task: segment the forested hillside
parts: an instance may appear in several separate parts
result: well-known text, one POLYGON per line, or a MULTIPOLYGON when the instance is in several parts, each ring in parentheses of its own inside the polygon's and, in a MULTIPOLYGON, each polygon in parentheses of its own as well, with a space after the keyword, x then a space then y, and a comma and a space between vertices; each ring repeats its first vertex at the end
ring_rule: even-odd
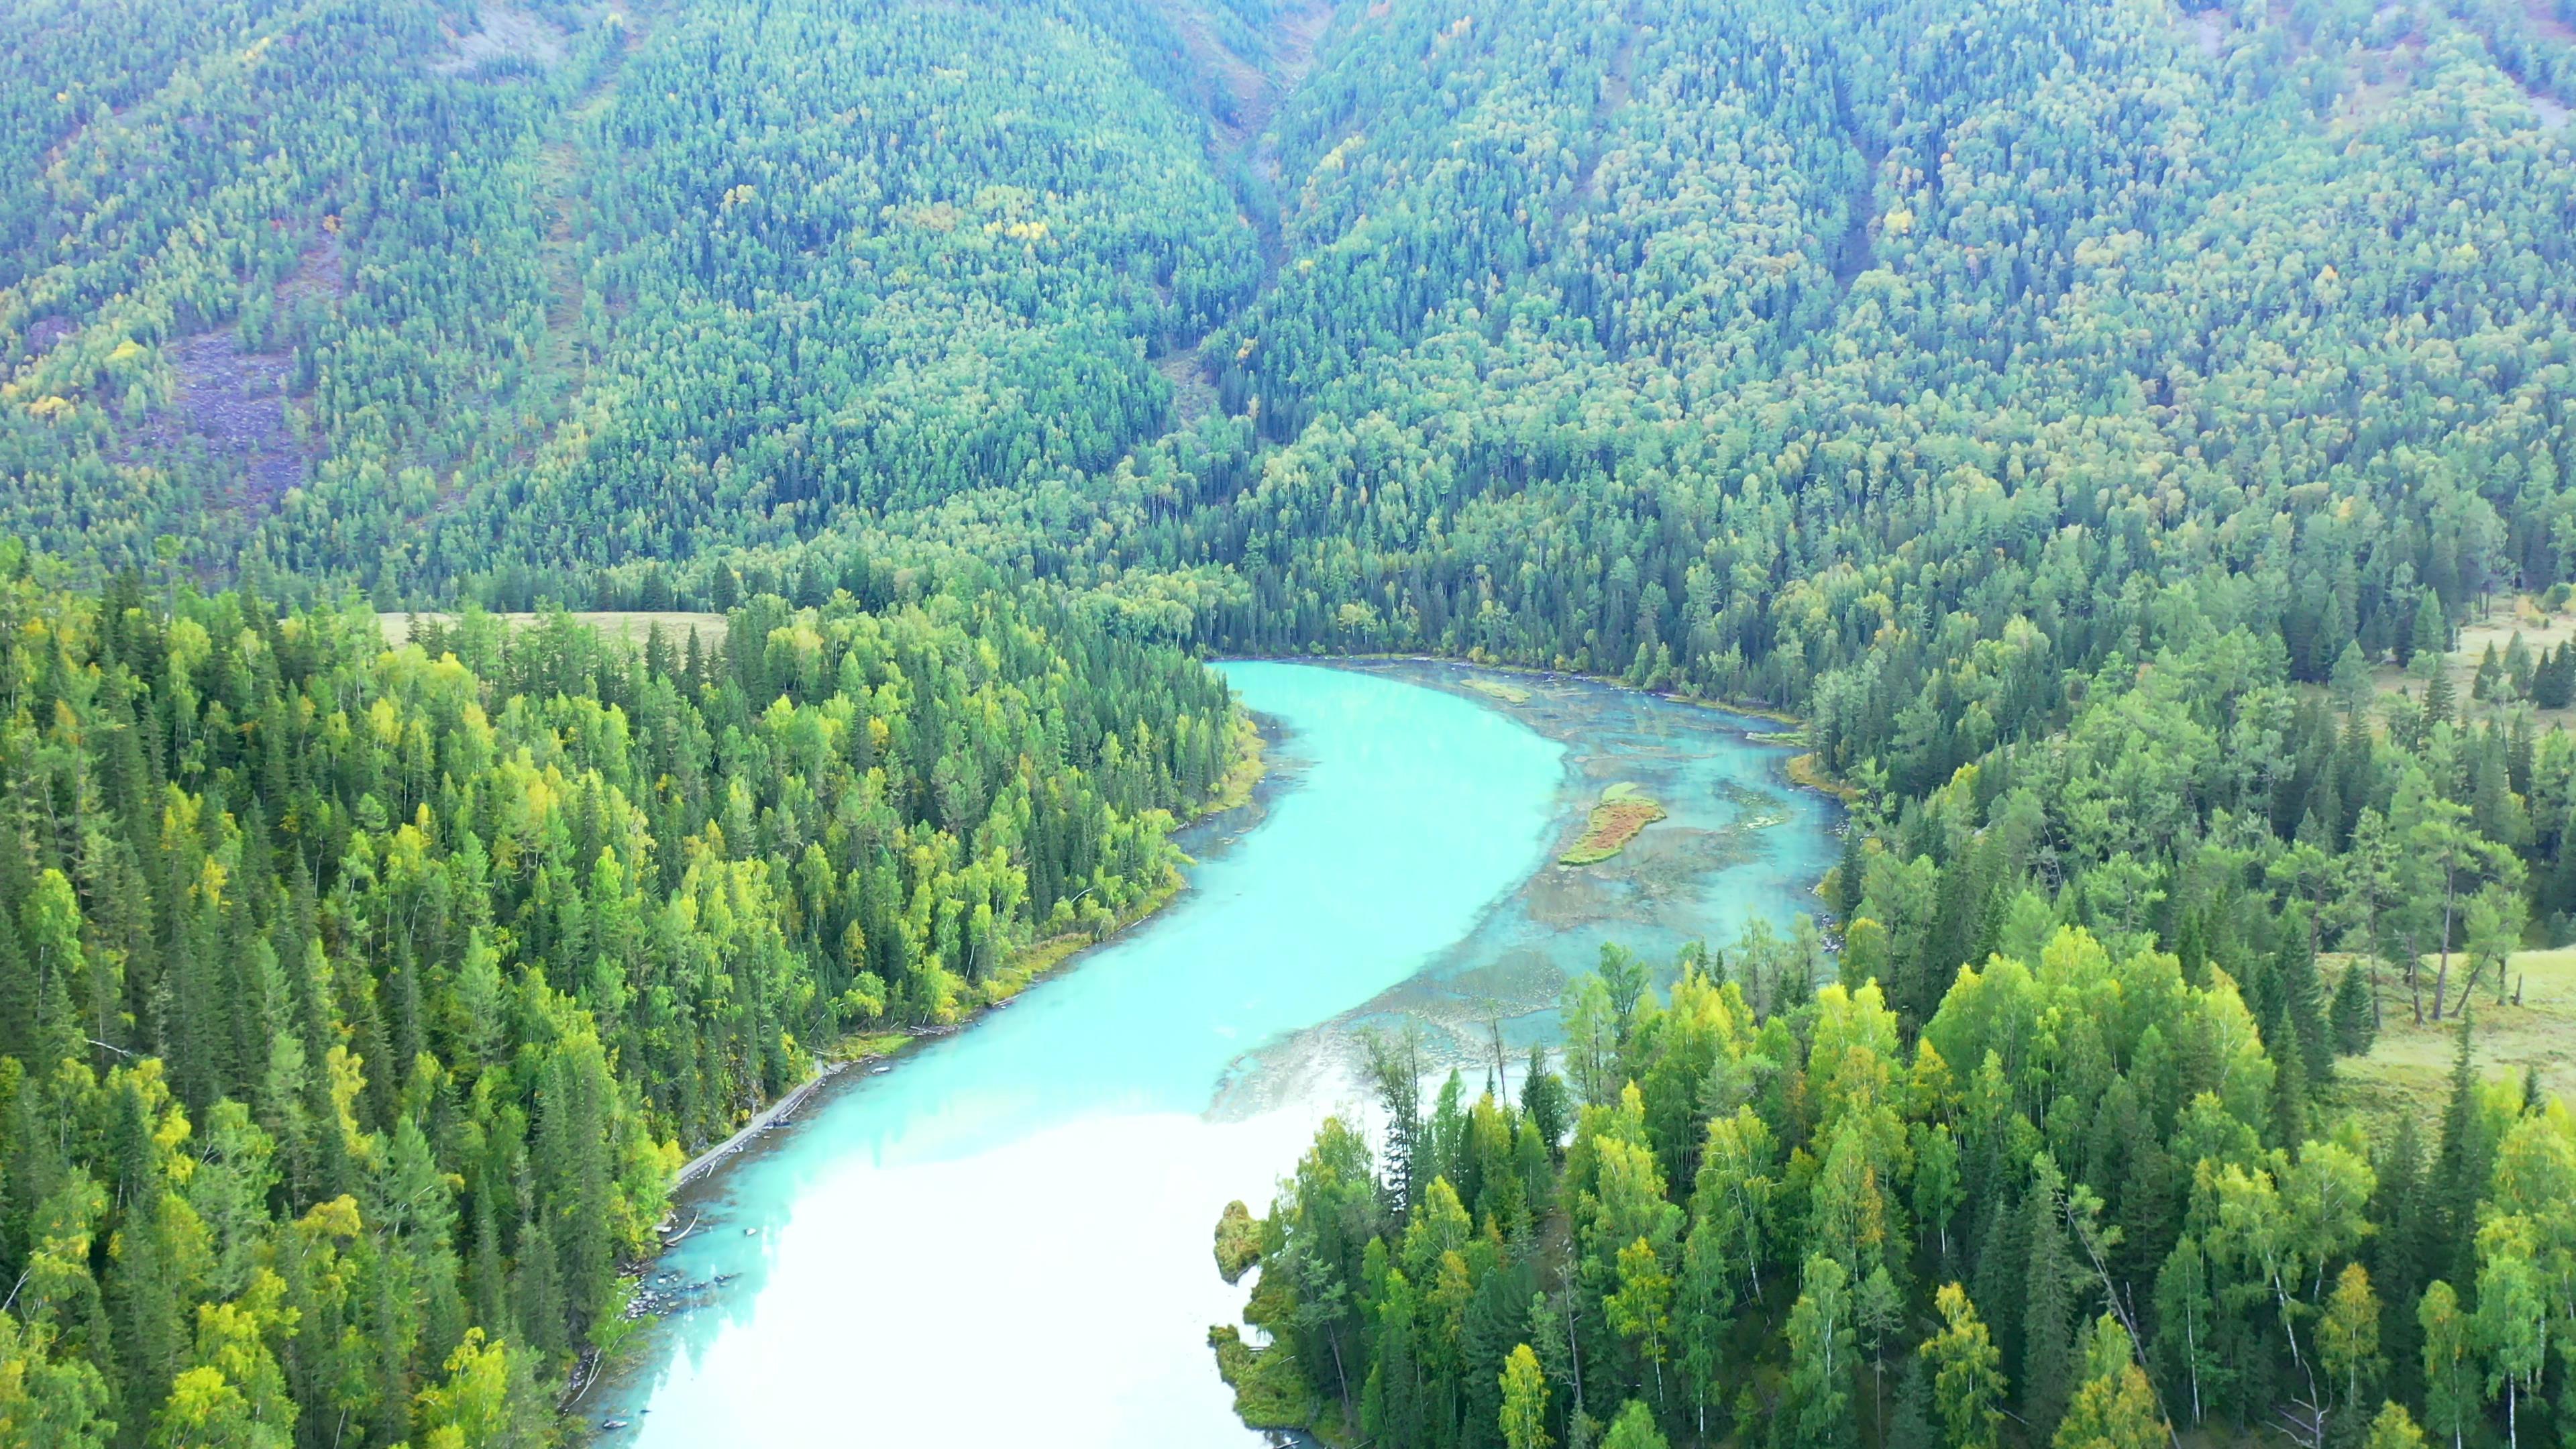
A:
POLYGON ((2576 577, 2576 0, 1747 0, 1528 0, 1061 0, 22 3, 0 17, 0 549, 8 549, 0 749, 15 849, 0 849, 2 1129, 0 1422, 27 1439, 504 1443, 534 1384, 615 1320, 610 1265, 640 1241, 669 1170, 852 1029, 943 1019, 1017 948, 1148 899, 1170 870, 1160 815, 1201 802, 1233 755, 1230 706, 1188 652, 1431 652, 1581 672, 1793 713, 1856 810, 1826 896, 1849 989, 1823 1005, 1768 970, 1616 1007, 1561 1167, 1548 1111, 1456 1113, 1368 1188, 1356 1139, 1327 1143, 1274 1225, 1276 1262, 1341 1261, 1311 1286, 1264 1278, 1310 1389, 1400 1442, 1553 1443, 1637 1398, 1656 1433, 2006 1439, 2140 1442, 2139 1383, 2170 1423, 2275 1424, 2284 1405, 2408 1449, 2387 1398, 2458 1448, 2574 1422, 2561 1108, 2460 1087, 2438 1140, 2347 1114, 2335 1062, 2393 1014, 2440 1023, 2514 988, 2507 953, 2576 931, 2569 649, 2506 648, 2462 691, 2443 656, 2499 600, 2558 630, 2576 577), (1740 1283, 1695 1260, 1709 1121, 1763 1134, 1778 1189, 1740 1283), (670 637, 630 656, 560 622, 514 637, 466 606, 728 611, 721 650, 670 637), (1871 1414, 1831 1406, 1861 1301, 1951 1336, 1909 1420, 1899 1331, 1870 1327, 1871 1414), (1414 1407, 1369 1398, 1398 1267, 1420 1300, 1414 1407), (1558 1293, 1569 1362, 1511 1357, 1527 1279, 1558 1293), (353 600, 467 617, 386 651, 353 600), (1337 1247, 1298 1247, 1307 1204, 1332 1200, 1337 1247), (1813 1215, 1837 1172, 1878 1218, 1813 1215), (1880 1086, 1839 1086, 1842 1021, 1880 1086), (1955 1189, 1924 1184, 1945 1127, 1962 1155, 1955 1189), (1501 1134, 1510 1174, 1458 1144, 1501 1134))
POLYGON ((799 611, 767 595, 733 612, 720 651, 659 637, 625 651, 562 619, 514 636, 481 615, 386 648, 370 611, 284 614, 252 595, 68 594, 31 576, 23 549, 0 544, 0 902, 0 1255, 16 1288, 0 1324, 0 1443, 49 1445, 532 1444, 546 1441, 566 1363, 616 1338, 627 1288, 680 1162, 805 1076, 845 1033, 950 1023, 1037 939, 1103 927, 1171 888, 1178 858, 1165 832, 1229 771, 1238 725, 1221 680, 1173 651, 1121 641, 1069 610, 974 583, 854 575, 863 597, 799 611))

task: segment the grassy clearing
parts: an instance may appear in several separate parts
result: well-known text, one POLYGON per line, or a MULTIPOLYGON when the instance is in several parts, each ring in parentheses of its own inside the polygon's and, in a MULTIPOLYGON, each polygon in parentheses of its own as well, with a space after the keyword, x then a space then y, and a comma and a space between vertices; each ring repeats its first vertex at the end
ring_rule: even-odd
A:
POLYGON ((916 1039, 901 1031, 854 1034, 844 1037, 832 1052, 836 1058, 858 1062, 867 1062, 895 1055, 916 1039))
MULTIPOLYGON (((2444 667, 2462 707, 2477 718, 2497 708, 2471 699, 2474 677, 2490 644, 2502 659, 2517 632, 2535 659, 2548 648, 2576 639, 2576 610, 2543 611, 2531 596, 2511 596, 2497 601, 2485 614, 2461 627, 2456 648, 2444 658, 2444 667)), ((2402 692, 2420 696, 2423 685, 2410 671, 2384 661, 2371 670, 2374 693, 2383 700, 2402 692)), ((2533 708, 2536 727, 2544 732, 2553 726, 2576 728, 2576 707, 2553 709, 2533 708)))
POLYGON ((1668 811, 1658 802, 1642 794, 1634 782, 1619 782, 1608 787, 1590 812, 1587 829, 1559 859, 1561 864, 1582 867, 1615 857, 1651 823, 1666 818, 1668 811))
MULTIPOLYGON (((2576 1098, 2576 948, 2515 952, 2508 966, 2508 997, 2514 985, 2521 987, 2521 1004, 2496 1003, 2492 981, 2483 983, 2471 1005, 2476 1059, 2482 1073, 2491 1079, 2520 1078, 2535 1067, 2545 1090, 2576 1098)), ((2383 968, 2383 1026, 2369 1054, 2338 1062, 2338 1093, 2351 1105, 2372 1111, 2411 1111, 2423 1116, 2437 1113, 2447 1099, 2448 1076, 2456 1049, 2456 1025, 2451 1018, 2416 1026, 2402 979, 2393 968, 2383 968)), ((2454 957, 2454 991, 2463 962, 2454 957)), ((2433 957, 2424 970, 2436 970, 2433 957)))
POLYGON ((1791 757, 1786 766, 1787 776, 1793 785, 1832 795, 1848 805, 1859 803, 1864 793, 1858 788, 1835 778, 1823 770, 1818 754, 1810 752, 1791 757))

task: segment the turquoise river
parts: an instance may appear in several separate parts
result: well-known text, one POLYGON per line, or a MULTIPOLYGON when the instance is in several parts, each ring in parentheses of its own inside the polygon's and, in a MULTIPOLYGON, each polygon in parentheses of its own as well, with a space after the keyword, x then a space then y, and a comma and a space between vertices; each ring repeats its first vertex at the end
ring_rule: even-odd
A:
POLYGON ((647 1271, 676 1310, 646 1330, 641 1354, 579 1405, 605 1445, 1250 1445, 1206 1347, 1207 1325, 1237 1319, 1244 1293, 1217 1278, 1208 1245, 1218 1209, 1238 1197, 1262 1207, 1321 1117, 1354 1101, 1349 1033, 1369 1021, 1413 1015, 1477 1075, 1498 1029, 1518 1044, 1551 1032, 1556 991, 1614 938, 1660 958, 1691 937, 1730 940, 1749 915, 1786 927, 1833 856, 1831 802, 1785 784, 1785 748, 1747 737, 1756 722, 1580 681, 1500 675, 1453 666, 1235 663, 1222 668, 1274 737, 1270 774, 1254 806, 1192 827, 1190 889, 1165 911, 963 1031, 905 1055, 888 1071, 847 1075, 782 1129, 682 1196, 677 1218, 695 1227, 647 1271), (1555 863, 1602 788, 1631 780, 1672 811, 1619 857, 1580 870, 1555 863))

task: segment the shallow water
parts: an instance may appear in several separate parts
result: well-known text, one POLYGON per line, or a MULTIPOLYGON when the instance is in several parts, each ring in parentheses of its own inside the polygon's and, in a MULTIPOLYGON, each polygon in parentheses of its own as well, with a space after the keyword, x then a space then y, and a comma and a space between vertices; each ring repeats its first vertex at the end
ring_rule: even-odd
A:
POLYGON ((1557 827, 1540 868, 1481 917, 1471 931, 1394 989, 1331 1025, 1338 1028, 1377 1015, 1405 1014, 1445 1028, 1453 1058, 1490 1060, 1485 1039, 1498 1019, 1515 1064, 1530 1042, 1557 1040, 1556 1003, 1567 977, 1594 967, 1603 944, 1617 943, 1659 964, 1658 981, 1670 984, 1670 963, 1688 941, 1729 946, 1749 918, 1760 917, 1785 937, 1797 915, 1823 913, 1813 888, 1838 855, 1839 806, 1828 797, 1789 785, 1784 766, 1793 749, 1748 738, 1779 727, 1747 716, 1558 675, 1508 674, 1443 662, 1400 661, 1365 665, 1366 670, 1477 699, 1566 747, 1566 776, 1557 827), (1584 831, 1589 806, 1620 781, 1632 783, 1669 812, 1610 861, 1581 868, 1555 860, 1584 831))
POLYGON ((1823 803, 1779 783, 1780 749, 1751 745, 1717 716, 1593 685, 1513 680, 1531 699, 1503 704, 1463 688, 1471 672, 1436 665, 1351 669, 1245 662, 1223 666, 1247 702, 1285 732, 1259 806, 1194 830, 1191 891, 1160 916, 964 1032, 839 1088, 680 1206, 697 1229, 653 1267, 654 1285, 692 1305, 651 1330, 643 1365, 582 1405, 589 1420, 627 1419, 608 1444, 854 1444, 1249 1445, 1205 1344, 1206 1325, 1236 1318, 1243 1294, 1216 1277, 1208 1245, 1217 1209, 1234 1197, 1262 1204, 1324 1113, 1348 1096, 1347 1027, 1380 1012, 1520 1018, 1515 1037, 1538 1031, 1557 982, 1611 933, 1658 953, 1693 935, 1730 934, 1745 908, 1785 920, 1828 857, 1823 803), (1674 812, 1616 860, 1579 873, 1551 864, 1603 783, 1636 779, 1674 812))

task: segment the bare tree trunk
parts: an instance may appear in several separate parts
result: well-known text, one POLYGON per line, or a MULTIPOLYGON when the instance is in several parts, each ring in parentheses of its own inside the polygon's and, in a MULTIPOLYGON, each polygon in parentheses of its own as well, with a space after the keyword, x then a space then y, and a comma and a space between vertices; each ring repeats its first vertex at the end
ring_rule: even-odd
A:
POLYGON ((1333 1351, 1345 1422, 1348 1422, 1351 1406, 1347 1375, 1339 1342, 1340 1335, 1336 1332, 1327 1335, 1333 1351))
POLYGON ((2406 980, 2410 995, 2415 1025, 2422 1026, 2425 1022, 2420 983, 2420 954, 2419 945, 2411 930, 2407 933, 2406 948, 2406 980))

